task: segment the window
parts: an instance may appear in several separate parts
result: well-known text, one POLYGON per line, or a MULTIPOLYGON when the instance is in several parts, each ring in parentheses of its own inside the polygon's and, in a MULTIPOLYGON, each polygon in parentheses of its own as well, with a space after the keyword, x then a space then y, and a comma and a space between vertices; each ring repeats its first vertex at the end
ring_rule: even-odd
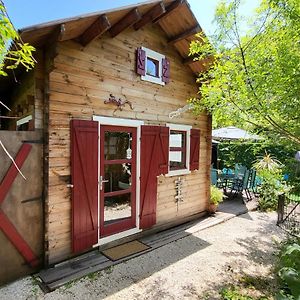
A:
POLYGON ((33 130, 33 120, 32 115, 30 115, 28 116, 18 120, 16 123, 16 127, 17 131, 26 131, 33 130))
POLYGON ((184 131, 171 130, 170 133, 169 147, 170 147, 169 157, 170 171, 177 170, 185 169, 187 168, 186 163, 186 132, 184 131))
POLYGON ((137 73, 141 75, 142 80, 162 85, 169 82, 170 74, 170 63, 168 59, 163 55, 159 53, 144 47, 140 47, 137 52, 137 73))
POLYGON ((189 167, 190 145, 190 134, 191 126, 174 124, 166 124, 170 128, 169 145, 169 171, 168 176, 177 175, 181 175, 190 173, 189 167))

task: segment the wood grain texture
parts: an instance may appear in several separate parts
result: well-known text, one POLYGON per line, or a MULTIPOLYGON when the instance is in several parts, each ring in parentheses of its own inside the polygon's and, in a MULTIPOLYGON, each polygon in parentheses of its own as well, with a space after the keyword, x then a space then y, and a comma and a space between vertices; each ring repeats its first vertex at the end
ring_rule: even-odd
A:
POLYGON ((70 175, 70 121, 74 118, 86 120, 91 120, 93 115, 142 120, 148 125, 164 125, 168 123, 186 124, 200 129, 200 169, 184 177, 184 191, 191 191, 178 206, 173 199, 175 190, 174 181, 177 177, 158 177, 157 226, 161 226, 166 223, 171 224, 185 219, 191 215, 203 212, 207 204, 207 166, 208 148, 207 139, 209 118, 204 114, 197 116, 190 112, 184 113, 179 117, 172 120, 168 118, 169 113, 185 105, 188 98, 197 96, 198 88, 193 74, 188 67, 182 65, 182 59, 174 48, 168 46, 167 38, 157 25, 149 24, 138 31, 127 29, 112 39, 107 32, 99 39, 94 40, 84 48, 79 44, 73 41, 59 42, 57 50, 57 55, 54 59, 54 68, 49 75, 49 166, 48 241, 49 245, 48 252, 50 265, 71 256, 71 206, 70 189, 64 181, 60 178, 59 173, 70 175), (171 63, 171 79, 168 85, 162 86, 141 80, 135 71, 135 51, 139 46, 144 46, 167 56, 171 63), (133 110, 126 106, 123 111, 117 111, 115 106, 103 102, 108 99, 111 92, 117 97, 132 102, 133 110))
POLYGON ((91 42, 91 41, 105 33, 111 26, 111 25, 106 15, 104 14, 105 15, 101 15, 91 26, 86 29, 84 33, 83 32, 79 38, 80 43, 84 46, 85 46, 91 42))

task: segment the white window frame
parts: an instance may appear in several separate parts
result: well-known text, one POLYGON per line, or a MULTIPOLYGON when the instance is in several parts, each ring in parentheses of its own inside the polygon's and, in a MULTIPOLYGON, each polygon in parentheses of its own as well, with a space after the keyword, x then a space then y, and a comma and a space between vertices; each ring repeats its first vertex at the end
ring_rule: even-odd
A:
POLYGON ((187 125, 175 124, 166 124, 170 131, 172 130, 185 131, 186 133, 186 169, 174 170, 170 170, 170 164, 168 164, 169 166, 168 174, 165 175, 167 176, 171 176, 186 175, 191 173, 191 172, 189 168, 190 160, 190 139, 192 126, 187 125))
POLYGON ((144 50, 146 55, 145 68, 145 75, 141 75, 141 79, 145 81, 147 81, 158 84, 164 86, 165 84, 166 83, 162 81, 162 60, 165 59, 165 56, 148 48, 142 47, 142 50, 144 50), (159 76, 157 77, 152 76, 147 74, 147 61, 148 57, 159 62, 158 73, 159 71, 159 76))
POLYGON ((30 116, 27 116, 18 120, 17 119, 16 125, 17 127, 29 122, 30 121, 33 119, 32 115, 28 115, 30 116))

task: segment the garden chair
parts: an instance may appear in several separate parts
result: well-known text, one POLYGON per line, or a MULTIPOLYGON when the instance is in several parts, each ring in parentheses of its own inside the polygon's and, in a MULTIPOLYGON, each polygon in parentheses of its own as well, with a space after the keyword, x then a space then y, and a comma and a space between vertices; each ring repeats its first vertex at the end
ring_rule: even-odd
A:
POLYGON ((211 184, 215 186, 217 186, 218 182, 218 176, 217 169, 211 168, 211 184))
POLYGON ((246 189, 245 190, 246 196, 248 201, 252 200, 252 195, 256 194, 255 193, 256 187, 256 171, 255 169, 251 169, 249 175, 248 184, 246 189))
POLYGON ((247 169, 246 167, 240 164, 235 164, 235 176, 238 178, 243 178, 247 169))
MULTIPOLYGON (((244 190, 246 191, 248 186, 249 179, 250 173, 250 171, 246 169, 244 174, 242 178, 239 174, 232 183, 231 189, 231 193, 235 194, 234 195, 235 197, 238 193, 242 193, 244 190)), ((248 201, 248 196, 246 192, 246 194, 247 199, 248 201)))

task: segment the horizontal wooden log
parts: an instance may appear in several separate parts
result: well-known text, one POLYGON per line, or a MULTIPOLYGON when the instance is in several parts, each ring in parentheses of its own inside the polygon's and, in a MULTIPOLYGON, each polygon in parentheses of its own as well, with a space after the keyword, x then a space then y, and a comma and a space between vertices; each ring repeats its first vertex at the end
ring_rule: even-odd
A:
POLYGON ((201 27, 198 25, 194 27, 189 29, 188 30, 169 39, 168 43, 172 45, 182 40, 198 33, 201 31, 201 27))
POLYGON ((88 45, 90 42, 104 34, 107 30, 111 28, 111 25, 106 15, 102 15, 87 29, 86 30, 79 38, 80 43, 84 46, 88 45))
POLYGON ((156 5, 143 15, 141 20, 137 22, 134 26, 134 29, 137 30, 141 29, 142 27, 156 19, 166 12, 165 6, 162 1, 160 3, 156 5))
POLYGON ((121 20, 111 27, 110 31, 111 37, 115 37, 119 34, 124 30, 128 28, 133 25, 141 19, 141 16, 137 8, 136 8, 132 10, 121 19, 121 20))

